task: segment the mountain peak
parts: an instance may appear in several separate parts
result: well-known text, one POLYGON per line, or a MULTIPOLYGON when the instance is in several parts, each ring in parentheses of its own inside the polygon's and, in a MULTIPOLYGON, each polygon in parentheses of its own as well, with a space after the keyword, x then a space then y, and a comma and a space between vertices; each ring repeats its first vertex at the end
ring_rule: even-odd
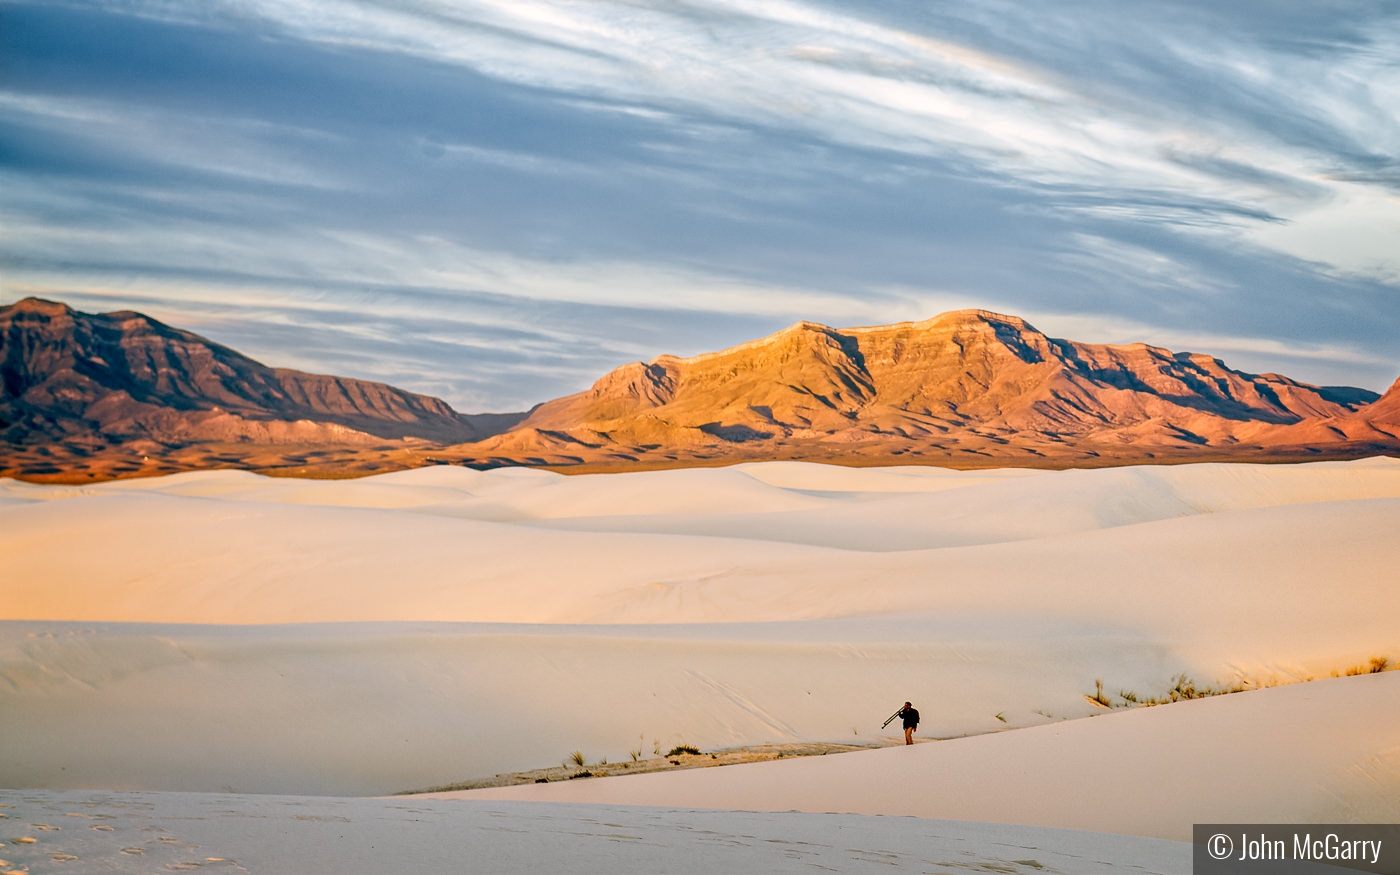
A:
POLYGON ((950 311, 938 315, 922 324, 933 326, 949 327, 982 323, 989 323, 1005 325, 1020 331, 1036 331, 1031 325, 1020 317, 975 308, 950 311))
MULTIPOLYGON (((1038 330, 1023 318, 983 309, 970 308, 940 313, 926 320, 840 329, 841 333, 849 335, 868 335, 901 334, 927 332, 956 332, 960 330, 1003 329, 1018 333, 1041 334, 1038 330)), ((797 323, 801 325, 814 323, 797 323)))
POLYGON ((652 364, 665 366, 692 365, 769 349, 780 346, 802 343, 806 339, 835 335, 837 330, 823 324, 805 320, 801 320, 787 327, 768 335, 714 352, 702 353, 685 358, 664 354, 653 359, 652 364))
POLYGON ((63 303, 37 297, 31 296, 20 300, 7 307, 0 307, 0 311, 7 310, 11 312, 26 313, 36 313, 50 316, 67 315, 75 312, 70 307, 63 303))

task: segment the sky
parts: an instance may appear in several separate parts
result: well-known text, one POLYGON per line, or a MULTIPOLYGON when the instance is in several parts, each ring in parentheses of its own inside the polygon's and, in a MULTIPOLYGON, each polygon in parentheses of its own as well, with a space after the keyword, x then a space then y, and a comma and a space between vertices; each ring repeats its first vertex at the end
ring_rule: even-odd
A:
POLYGON ((1400 373, 1400 6, 1386 0, 1158 0, 1005 0, 844 2, 777 0, 480 0, 124 0, 34 3, 0 0, 0 304, 37 294, 88 311, 139 310, 275 365, 377 380, 442 397, 464 412, 516 410, 584 388, 613 366, 662 354, 693 355, 757 338, 804 318, 839 327, 919 320, 967 306, 1020 315, 1053 337, 1214 353, 1236 368, 1383 391, 1400 373))

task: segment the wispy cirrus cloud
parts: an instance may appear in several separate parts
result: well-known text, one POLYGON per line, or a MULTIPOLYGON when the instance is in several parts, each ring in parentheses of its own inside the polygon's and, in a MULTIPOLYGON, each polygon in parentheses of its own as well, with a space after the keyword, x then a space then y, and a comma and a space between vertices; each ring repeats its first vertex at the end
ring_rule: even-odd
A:
POLYGON ((1294 349, 1295 377, 1382 387, 1394 376, 1399 282, 1400 12, 1373 3, 1216 5, 1182 0, 1144 7, 1103 2, 926 4, 695 0, 687 3, 411 0, 212 0, 200 4, 115 0, 59 4, 0 3, 0 264, 0 296, 45 289, 78 300, 151 308, 279 364, 344 371, 442 394, 466 409, 518 407, 571 390, 626 359, 717 348, 807 317, 845 325, 925 317, 946 306, 985 306, 1023 313, 1052 334, 1098 325, 1100 341, 1177 339, 1199 349, 1229 337, 1233 365, 1272 371, 1294 349), (297 330, 315 342, 286 344, 297 330))

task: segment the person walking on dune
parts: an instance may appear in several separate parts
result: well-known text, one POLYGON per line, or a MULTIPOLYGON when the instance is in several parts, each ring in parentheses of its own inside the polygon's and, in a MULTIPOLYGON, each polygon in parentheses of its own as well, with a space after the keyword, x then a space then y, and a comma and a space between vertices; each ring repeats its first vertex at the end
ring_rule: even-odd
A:
POLYGON ((912 706, 911 702, 906 701, 901 709, 897 712, 897 716, 902 718, 906 742, 907 745, 913 745, 912 734, 917 728, 919 721, 919 712, 912 706))

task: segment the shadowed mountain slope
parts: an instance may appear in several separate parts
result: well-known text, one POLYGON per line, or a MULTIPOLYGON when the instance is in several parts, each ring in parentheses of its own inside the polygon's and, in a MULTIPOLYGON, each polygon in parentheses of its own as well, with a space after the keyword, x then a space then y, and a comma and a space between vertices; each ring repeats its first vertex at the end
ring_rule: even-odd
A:
POLYGON ((378 444, 407 437, 443 443, 480 439, 514 422, 519 416, 463 416, 439 399, 407 392, 384 384, 265 366, 228 348, 131 311, 87 315, 59 303, 30 298, 0 309, 0 437, 12 445, 78 440, 95 446, 142 439, 163 444, 208 441, 272 443, 378 444))
POLYGON ((1400 432, 1400 379, 1398 379, 1381 398, 1357 412, 1355 417, 1375 424, 1393 427, 1393 431, 1400 432))

